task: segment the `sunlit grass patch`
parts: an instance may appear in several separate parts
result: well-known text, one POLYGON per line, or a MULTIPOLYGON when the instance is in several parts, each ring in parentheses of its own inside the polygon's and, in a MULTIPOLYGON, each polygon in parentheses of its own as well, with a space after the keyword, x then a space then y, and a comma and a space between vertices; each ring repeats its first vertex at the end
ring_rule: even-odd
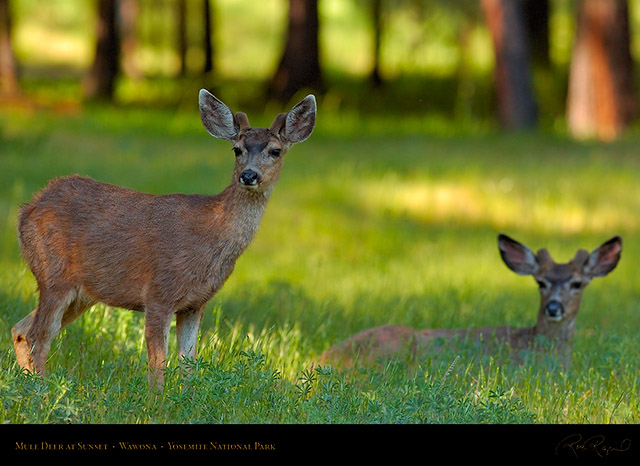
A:
POLYGON ((456 223, 470 225, 483 224, 499 230, 524 230, 572 234, 588 231, 602 234, 613 231, 631 231, 639 229, 640 219, 635 213, 635 201, 617 205, 605 199, 588 206, 579 196, 556 196, 552 194, 537 193, 538 200, 531 201, 531 193, 514 190, 514 179, 504 178, 494 184, 481 178, 447 181, 432 180, 426 179, 422 182, 408 181, 394 176, 372 182, 359 183, 356 192, 360 203, 364 208, 377 212, 387 212, 397 215, 405 215, 425 223, 456 223))

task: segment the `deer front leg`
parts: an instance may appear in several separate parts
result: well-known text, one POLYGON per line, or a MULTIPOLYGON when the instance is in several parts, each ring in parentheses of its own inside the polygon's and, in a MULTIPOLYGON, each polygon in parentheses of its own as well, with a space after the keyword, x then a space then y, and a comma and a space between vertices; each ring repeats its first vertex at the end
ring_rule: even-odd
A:
POLYGON ((37 309, 36 309, 15 324, 11 331, 14 348, 18 364, 23 371, 28 372, 33 372, 34 369, 32 355, 32 349, 31 345, 28 341, 26 336, 31 324, 34 315, 37 309))
POLYGON ((145 338, 148 352, 149 374, 149 383, 152 390, 162 391, 164 386, 164 370, 166 367, 166 363, 168 348, 168 339, 170 328, 171 320, 173 313, 165 308, 159 307, 150 307, 145 310, 145 338))
POLYGON ((12 329, 12 337, 18 363, 22 369, 28 372, 39 372, 42 376, 46 375, 45 365, 52 341, 58 334, 62 326, 63 315, 75 298, 74 290, 56 290, 43 288, 40 292, 40 297, 38 307, 15 325, 12 329))

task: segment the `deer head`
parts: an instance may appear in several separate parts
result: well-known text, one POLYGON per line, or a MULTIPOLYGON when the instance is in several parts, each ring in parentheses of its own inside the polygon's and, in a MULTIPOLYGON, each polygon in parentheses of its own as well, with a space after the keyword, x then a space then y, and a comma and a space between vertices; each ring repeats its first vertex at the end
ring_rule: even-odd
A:
POLYGON ((573 259, 565 264, 557 264, 546 249, 540 249, 536 255, 526 246, 501 233, 498 238, 498 245, 503 261, 514 272, 521 275, 532 275, 539 286, 541 300, 536 329, 539 333, 553 333, 561 329, 571 332, 578 312, 583 291, 593 278, 605 276, 615 268, 620 258, 623 240, 618 236, 612 238, 590 253, 582 249, 578 250, 573 259))
POLYGON ((296 105, 287 113, 278 114, 269 128, 252 128, 245 113, 241 112, 234 114, 229 107, 203 88, 199 95, 199 104, 202 123, 208 132, 214 137, 231 141, 236 158, 233 180, 242 188, 260 193, 270 193, 279 177, 283 161, 283 156, 293 144, 306 140, 312 134, 316 117, 316 103, 314 95, 309 95, 296 105))

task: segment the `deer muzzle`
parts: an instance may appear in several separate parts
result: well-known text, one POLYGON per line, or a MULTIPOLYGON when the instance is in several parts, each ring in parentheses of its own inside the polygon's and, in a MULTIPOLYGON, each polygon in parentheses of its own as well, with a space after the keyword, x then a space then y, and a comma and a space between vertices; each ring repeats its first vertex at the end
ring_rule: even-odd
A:
POLYGON ((245 169, 240 175, 239 180, 241 184, 245 187, 250 188, 254 188, 258 186, 261 180, 260 174, 255 171, 250 169, 245 169))
POLYGON ((565 311, 564 307, 562 303, 556 300, 550 300, 545 307, 545 313, 550 320, 556 321, 560 321, 564 316, 565 311))

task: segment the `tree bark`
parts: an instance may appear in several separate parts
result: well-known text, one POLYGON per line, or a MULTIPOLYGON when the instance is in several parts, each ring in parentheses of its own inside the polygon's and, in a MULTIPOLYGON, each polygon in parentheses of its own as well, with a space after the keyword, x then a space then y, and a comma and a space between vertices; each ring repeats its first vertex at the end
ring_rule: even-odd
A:
POLYGON ((616 138, 632 120, 636 114, 636 100, 633 88, 633 66, 630 49, 629 15, 627 2, 623 0, 582 0, 579 4, 578 11, 576 40, 571 59, 567 105, 567 121, 570 133, 576 138, 596 138, 602 140, 611 140, 616 138))
POLYGON ((11 28, 10 5, 9 0, 0 0, 0 95, 9 96, 17 94, 19 88, 17 74, 15 57, 13 51, 11 41, 11 28))
POLYGON ((211 6, 209 0, 203 0, 203 18, 204 26, 203 45, 205 57, 205 62, 203 71, 204 75, 213 71, 213 54, 212 37, 211 14, 211 6))
POLYGON ((530 66, 529 44, 523 21, 522 6, 519 0, 482 0, 482 5, 491 34, 494 46, 495 61, 494 80, 500 123, 505 129, 525 129, 534 127, 537 122, 537 105, 534 97, 530 66))
POLYGON ((137 26, 140 9, 139 0, 118 0, 121 22, 120 40, 122 51, 122 68, 125 74, 130 77, 136 79, 142 78, 142 73, 137 63, 135 55, 138 45, 138 39, 137 26))
POLYGON ((306 87, 321 90, 323 85, 319 61, 318 35, 319 31, 318 8, 318 0, 289 0, 290 7, 287 39, 283 54, 277 70, 270 82, 267 92, 269 97, 285 102, 292 98, 297 91, 306 87))
POLYGON ((118 31, 116 19, 117 11, 117 2, 112 0, 99 0, 96 27, 97 40, 94 61, 84 81, 84 87, 85 97, 91 99, 112 100, 115 86, 115 81, 119 71, 120 48, 118 31))
POLYGON ((537 65, 544 67, 550 66, 549 45, 549 0, 523 0, 523 13, 525 25, 529 38, 532 62, 537 65))
POLYGON ((178 53, 180 64, 180 69, 179 74, 182 76, 186 75, 187 71, 186 61, 187 47, 187 15, 186 0, 178 0, 177 7, 177 37, 178 53))
POLYGON ((374 50, 373 49, 374 61, 373 67, 370 78, 375 87, 380 87, 383 83, 380 71, 380 60, 382 28, 382 0, 373 0, 371 7, 371 15, 373 26, 374 50))

